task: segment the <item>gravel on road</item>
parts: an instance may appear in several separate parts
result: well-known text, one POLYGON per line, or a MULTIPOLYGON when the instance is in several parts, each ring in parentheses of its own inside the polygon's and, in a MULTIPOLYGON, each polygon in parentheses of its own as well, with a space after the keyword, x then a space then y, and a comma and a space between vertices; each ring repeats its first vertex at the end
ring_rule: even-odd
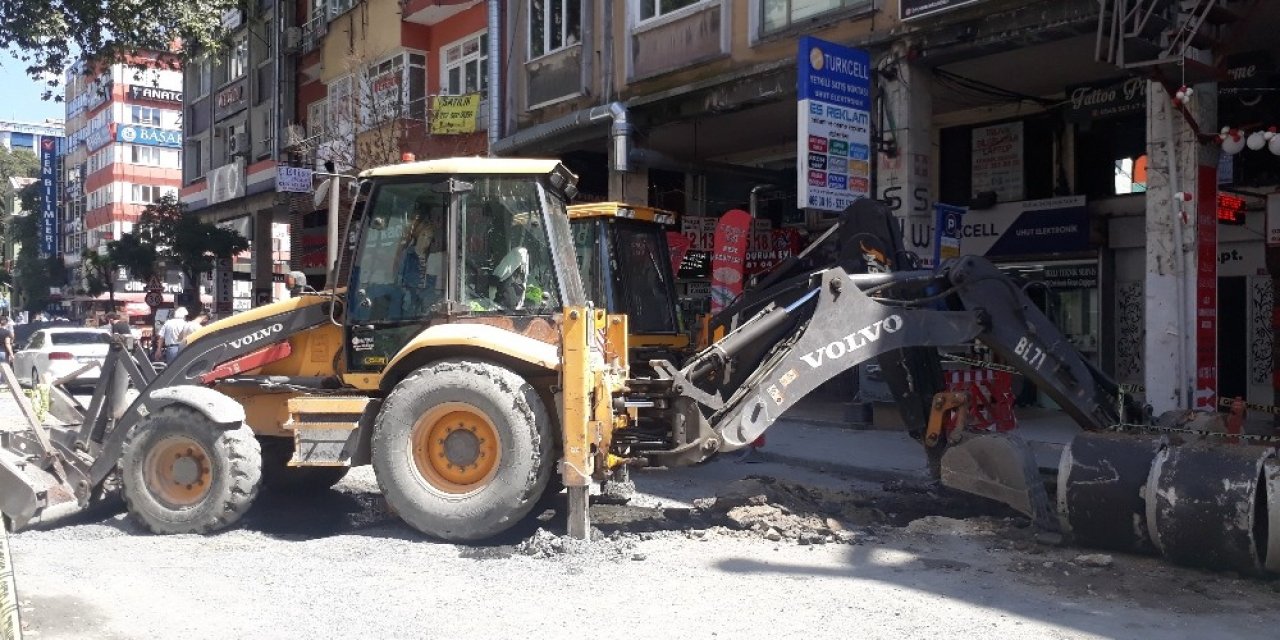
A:
POLYGON ((1175 568, 1154 558, 1113 555, 1108 563, 1085 550, 1041 544, 1025 520, 1000 507, 926 486, 856 483, 783 465, 716 461, 693 469, 635 472, 639 495, 628 506, 592 505, 596 539, 586 543, 564 537, 563 518, 548 510, 493 545, 460 546, 427 540, 386 511, 369 469, 356 469, 335 490, 301 502, 265 494, 237 528, 210 536, 148 536, 123 515, 10 536, 27 637, 48 640, 68 638, 561 638, 573 635, 631 638, 1274 638, 1280 617, 1275 604, 1280 583, 1175 568))

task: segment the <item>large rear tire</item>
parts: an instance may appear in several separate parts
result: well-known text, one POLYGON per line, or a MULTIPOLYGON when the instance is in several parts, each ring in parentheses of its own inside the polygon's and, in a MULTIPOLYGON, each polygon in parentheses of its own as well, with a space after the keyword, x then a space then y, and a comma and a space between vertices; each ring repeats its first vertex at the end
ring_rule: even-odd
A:
POLYGON ((287 465, 292 456, 293 444, 288 438, 260 438, 263 462, 262 481, 263 491, 284 494, 307 494, 318 493, 329 490, 346 476, 351 467, 343 466, 313 466, 291 467, 287 465))
POLYGON ((130 514, 148 530, 160 534, 207 533, 223 529, 235 523, 250 508, 259 490, 262 464, 260 446, 248 425, 229 429, 215 424, 201 413, 182 406, 168 406, 156 412, 132 429, 124 444, 121 462, 124 497, 130 514))
POLYGON ((390 506, 410 525, 423 533, 449 541, 477 541, 491 538, 515 526, 535 507, 547 486, 554 462, 552 421, 533 387, 516 373, 492 363, 466 360, 446 360, 422 367, 402 380, 388 397, 377 420, 371 444, 372 463, 379 484, 390 506))

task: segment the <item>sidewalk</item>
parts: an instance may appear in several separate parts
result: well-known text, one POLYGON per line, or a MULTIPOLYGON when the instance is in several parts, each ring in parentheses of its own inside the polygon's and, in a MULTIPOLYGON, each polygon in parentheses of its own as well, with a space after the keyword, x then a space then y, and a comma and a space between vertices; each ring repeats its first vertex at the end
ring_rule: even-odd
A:
MULTIPOLYGON (((881 482, 895 479, 928 480, 928 469, 922 445, 906 434, 905 427, 889 428, 856 421, 860 414, 851 404, 811 402, 798 404, 766 432, 766 445, 752 455, 758 459, 794 465, 825 472, 833 472, 868 481, 881 482)), ((1018 433, 1029 442, 1042 470, 1056 470, 1062 449, 1080 430, 1069 417, 1059 411, 1027 408, 1017 410, 1018 433)))

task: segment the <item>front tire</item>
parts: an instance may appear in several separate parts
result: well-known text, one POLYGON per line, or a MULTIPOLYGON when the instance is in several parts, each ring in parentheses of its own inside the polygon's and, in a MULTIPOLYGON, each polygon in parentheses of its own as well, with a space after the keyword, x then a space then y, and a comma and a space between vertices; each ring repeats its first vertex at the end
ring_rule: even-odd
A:
POLYGON ((124 497, 130 514, 147 529, 158 534, 208 533, 231 526, 250 508, 259 490, 262 465, 260 446, 249 426, 226 428, 213 423, 204 414, 183 406, 169 406, 159 410, 132 429, 124 444, 121 462, 124 497))
POLYGON ((446 360, 422 367, 402 380, 388 397, 377 420, 371 443, 372 466, 387 502, 409 525, 426 534, 450 541, 474 541, 487 539, 506 531, 530 513, 545 491, 554 463, 552 421, 534 388, 516 373, 492 363, 466 360, 446 360))

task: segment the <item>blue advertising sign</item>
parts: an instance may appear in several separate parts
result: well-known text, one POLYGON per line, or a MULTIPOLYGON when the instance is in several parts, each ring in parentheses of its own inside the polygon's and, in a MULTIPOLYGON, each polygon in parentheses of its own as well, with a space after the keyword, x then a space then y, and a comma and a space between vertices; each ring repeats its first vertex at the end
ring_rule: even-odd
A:
POLYGON ((935 234, 933 246, 933 265, 936 270, 943 261, 961 255, 961 242, 963 235, 963 218, 966 208, 942 203, 935 203, 935 234))
POLYGON ((55 139, 46 137, 42 139, 40 149, 40 182, 41 196, 39 237, 40 235, 40 254, 45 257, 57 256, 58 240, 57 194, 56 183, 57 174, 56 165, 57 148, 55 139))
POLYGON ((807 36, 798 41, 797 61, 798 95, 798 207, 840 212, 855 200, 868 196, 870 188, 870 166, 868 161, 870 145, 870 55, 866 52, 807 36))
POLYGON ((117 140, 121 142, 173 148, 182 148, 182 132, 175 130, 169 130, 133 125, 118 125, 117 130, 117 140))

